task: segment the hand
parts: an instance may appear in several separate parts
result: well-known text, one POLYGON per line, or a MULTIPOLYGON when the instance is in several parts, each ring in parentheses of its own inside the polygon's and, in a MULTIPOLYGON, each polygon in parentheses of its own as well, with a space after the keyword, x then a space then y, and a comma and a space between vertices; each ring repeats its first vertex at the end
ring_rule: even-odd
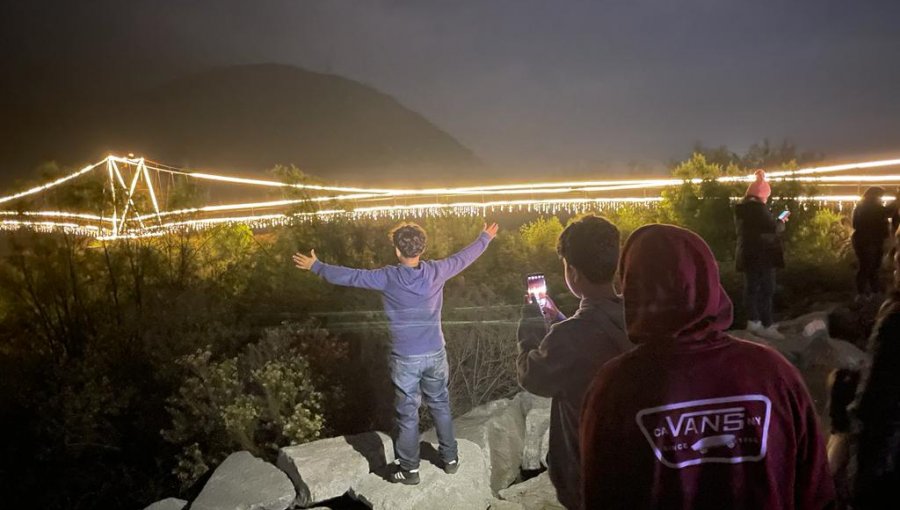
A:
POLYGON ((300 252, 295 253, 292 258, 297 268, 304 270, 310 270, 314 263, 318 260, 315 253, 314 248, 308 257, 300 252))
POLYGON ((493 223, 488 226, 485 222, 484 226, 483 231, 488 234, 489 238, 493 239, 496 237, 499 227, 497 223, 493 223))
POLYGON ((554 322, 559 321, 562 314, 555 303, 549 296, 546 295, 542 297, 545 299, 545 303, 543 307, 541 307, 542 312, 545 319, 550 322, 554 322))

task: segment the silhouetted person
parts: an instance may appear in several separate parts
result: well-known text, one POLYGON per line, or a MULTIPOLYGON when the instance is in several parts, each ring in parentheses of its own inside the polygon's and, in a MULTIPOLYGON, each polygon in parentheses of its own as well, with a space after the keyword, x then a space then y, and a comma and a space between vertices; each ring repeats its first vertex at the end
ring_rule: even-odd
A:
POLYGON ((855 457, 857 465, 853 487, 853 507, 858 510, 879 509, 895 507, 900 487, 900 252, 894 257, 894 285, 887 299, 880 309, 868 348, 871 358, 870 366, 864 367, 856 402, 851 407, 857 431, 854 438, 857 453, 855 457))
POLYGON ((389 233, 400 264, 372 270, 355 269, 321 263, 313 250, 309 256, 299 253, 292 256, 298 268, 311 271, 333 284, 381 291, 392 338, 391 377, 395 392, 397 431, 395 450, 399 465, 389 478, 391 482, 414 485, 419 483, 420 444, 419 439, 419 409, 423 394, 434 421, 439 443, 439 451, 445 472, 456 473, 459 463, 457 442, 454 436, 448 389, 449 371, 441 322, 444 283, 471 264, 483 253, 498 231, 497 224, 487 225, 476 241, 450 257, 434 261, 420 259, 426 248, 427 236, 421 227, 412 223, 403 223, 389 233))
POLYGON ((857 293, 857 300, 871 301, 875 295, 881 292, 880 272, 885 242, 890 234, 890 216, 882 201, 885 191, 880 187, 870 187, 864 193, 862 200, 855 206, 852 216, 852 224, 854 231, 851 238, 854 251, 858 261, 858 270, 856 279, 857 293))
POLYGON ((747 317, 747 330, 760 336, 776 340, 784 338, 774 324, 773 311, 773 299, 776 282, 776 269, 784 268, 784 258, 780 235, 784 231, 786 219, 780 220, 775 218, 766 205, 771 189, 762 170, 756 170, 756 180, 749 185, 743 201, 735 207, 735 221, 737 233, 736 260, 736 269, 744 273, 745 291, 745 305, 747 317))
POLYGON ((548 460, 550 476, 560 502, 568 509, 581 509, 581 496, 579 423, 583 397, 591 380, 603 363, 631 348, 626 338, 621 300, 615 295, 612 282, 617 268, 620 235, 618 229, 606 219, 594 216, 587 216, 566 227, 559 237, 557 251, 564 268, 565 280, 571 293, 580 299, 579 308, 571 318, 565 318, 548 295, 543 311, 535 302, 524 306, 518 329, 519 351, 517 362, 519 384, 528 391, 541 396, 552 397, 548 460))
POLYGON ((649 225, 634 231, 624 246, 619 265, 628 337, 637 347, 603 365, 586 396, 581 425, 584 502, 585 509, 824 509, 834 504, 834 484, 828 469, 824 439, 811 398, 798 370, 774 349, 725 334, 732 321, 732 304, 720 283, 718 265, 705 241, 690 231, 670 225, 649 225))

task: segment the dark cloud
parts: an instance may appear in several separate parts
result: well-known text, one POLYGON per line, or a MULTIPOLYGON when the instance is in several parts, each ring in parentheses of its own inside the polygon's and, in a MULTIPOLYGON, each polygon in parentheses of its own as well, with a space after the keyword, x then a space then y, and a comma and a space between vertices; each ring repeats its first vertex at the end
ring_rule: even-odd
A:
POLYGON ((835 155, 856 155, 900 149, 900 34, 900 2, 831 0, 781 1, 694 0, 582 1, 514 0, 434 2, 392 1, 103 1, 87 2, 20 1, 4 4, 0 46, 7 71, 6 96, 43 93, 42 79, 51 74, 74 83, 109 72, 122 83, 159 82, 186 71, 212 65, 264 62, 293 64, 362 81, 392 95, 456 136, 484 159, 501 167, 588 168, 601 162, 662 161, 682 155, 695 140, 741 148, 764 137, 790 137, 803 147, 835 155))

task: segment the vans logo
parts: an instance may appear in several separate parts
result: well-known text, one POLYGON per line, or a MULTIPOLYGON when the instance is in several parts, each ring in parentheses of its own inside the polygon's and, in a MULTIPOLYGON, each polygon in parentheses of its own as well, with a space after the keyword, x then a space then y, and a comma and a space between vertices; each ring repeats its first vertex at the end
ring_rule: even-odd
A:
POLYGON ((765 457, 771 413, 771 401, 763 395, 745 395, 683 402, 641 410, 636 416, 637 423, 655 455, 665 465, 672 468, 680 468, 703 463, 730 463, 757 462, 765 457))

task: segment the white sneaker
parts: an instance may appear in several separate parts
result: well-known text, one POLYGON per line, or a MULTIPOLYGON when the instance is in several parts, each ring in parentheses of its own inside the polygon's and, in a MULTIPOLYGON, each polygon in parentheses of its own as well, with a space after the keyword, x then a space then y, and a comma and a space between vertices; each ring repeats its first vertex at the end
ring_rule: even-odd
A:
POLYGON ((759 321, 748 320, 746 330, 752 333, 758 333, 764 330, 763 324, 759 321))
POLYGON ((782 340, 785 338, 784 335, 779 332, 776 325, 773 324, 766 328, 765 328, 758 332, 759 335, 765 338, 773 340, 782 340))

